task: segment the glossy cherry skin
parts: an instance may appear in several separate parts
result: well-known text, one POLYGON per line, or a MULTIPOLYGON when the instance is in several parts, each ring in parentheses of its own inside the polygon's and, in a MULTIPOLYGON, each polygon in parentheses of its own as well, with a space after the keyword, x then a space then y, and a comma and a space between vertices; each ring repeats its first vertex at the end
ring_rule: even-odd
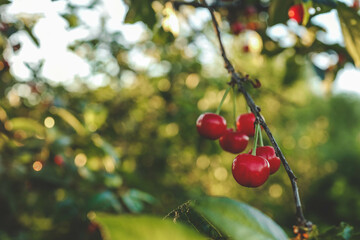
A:
POLYGON ((255 127, 254 124, 256 119, 254 114, 252 113, 246 113, 248 114, 243 114, 238 117, 236 122, 237 128, 238 131, 243 133, 250 137, 253 136, 254 136, 255 131, 255 127))
POLYGON ((302 24, 303 19, 304 15, 304 9, 302 5, 303 4, 297 4, 292 6, 291 6, 288 11, 288 14, 289 18, 295 20, 298 24, 302 24))
POLYGON ((246 29, 246 26, 243 24, 239 22, 233 22, 231 25, 231 31, 235 34, 237 35, 242 32, 246 29))
POLYGON ((200 135, 209 139, 214 140, 219 138, 225 133, 227 128, 226 124, 226 120, 221 116, 213 113, 204 113, 199 116, 196 122, 197 130, 200 135))
POLYGON ((227 130, 224 135, 220 137, 219 142, 222 149, 228 152, 236 154, 241 152, 244 151, 248 144, 249 138, 248 136, 242 133, 238 132, 234 132, 233 129, 227 129, 227 130))
MULTIPOLYGON (((281 164, 281 159, 276 156, 274 148, 270 146, 264 146, 260 147, 257 147, 256 150, 256 156, 259 156, 264 158, 269 161, 270 167, 270 174, 274 174, 279 168, 281 164)), ((252 150, 250 150, 249 154, 251 154, 252 150)))
POLYGON ((256 187, 260 186, 265 183, 268 178, 270 174, 270 166, 268 161, 264 158, 259 156, 255 156, 250 154, 239 154, 234 160, 232 166, 232 173, 235 180, 241 185, 247 187, 256 187))

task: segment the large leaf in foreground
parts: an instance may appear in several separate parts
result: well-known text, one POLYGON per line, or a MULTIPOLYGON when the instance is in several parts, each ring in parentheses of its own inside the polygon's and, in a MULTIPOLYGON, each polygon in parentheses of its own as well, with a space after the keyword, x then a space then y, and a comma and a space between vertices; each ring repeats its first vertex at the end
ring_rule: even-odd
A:
POLYGON ((206 197, 190 203, 190 207, 192 208, 201 215, 209 222, 223 233, 225 234, 231 239, 238 240, 236 239, 257 240, 287 240, 288 238, 282 228, 271 219, 258 210, 246 204, 231 199, 220 197, 206 197))
POLYGON ((196 240, 206 240, 206 238, 202 236, 193 230, 187 227, 180 224, 175 224, 171 221, 167 220, 163 220, 159 218, 151 216, 143 216, 121 215, 97 214, 96 220, 102 225, 102 230, 106 240, 116 240, 120 239, 133 240, 170 240, 189 240, 187 239, 196 240))

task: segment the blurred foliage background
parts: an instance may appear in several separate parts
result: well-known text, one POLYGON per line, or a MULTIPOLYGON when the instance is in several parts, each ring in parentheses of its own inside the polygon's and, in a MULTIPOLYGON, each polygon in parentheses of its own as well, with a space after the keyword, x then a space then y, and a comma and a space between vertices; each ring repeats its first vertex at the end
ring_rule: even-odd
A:
MULTIPOLYGON (((3 54, 0 66, 0 239, 101 239, 97 224, 93 222, 95 211, 119 213, 145 213, 163 216, 182 203, 202 195, 220 195, 240 200, 260 209, 289 231, 295 222, 295 210, 290 182, 283 167, 262 186, 256 189, 247 189, 236 184, 231 175, 231 165, 235 155, 223 152, 217 142, 201 138, 196 132, 195 121, 202 112, 215 111, 230 78, 225 71, 211 23, 205 10, 183 7, 176 14, 170 3, 149 0, 145 1, 126 1, 126 23, 130 26, 140 20, 145 31, 137 42, 128 43, 122 31, 109 31, 107 27, 108 18, 103 17, 101 27, 97 33, 71 43, 67 47, 90 65, 92 75, 100 74, 107 84, 94 87, 90 78, 75 76, 71 84, 56 83, 41 74, 45 61, 25 64, 31 74, 27 80, 18 79, 9 59, 20 51, 22 42, 14 43, 16 34, 26 33, 39 48, 41 43, 32 30, 37 23, 38 15, 8 15, 7 10, 11 2, 1 1, 0 49, 3 54)), ((360 99, 358 94, 337 93, 332 88, 336 75, 345 65, 350 66, 355 63, 342 45, 326 44, 314 36, 324 29, 310 21, 303 27, 287 21, 287 9, 271 7, 282 1, 245 1, 235 10, 220 9, 221 27, 226 49, 237 70, 259 79, 263 85, 259 90, 248 87, 297 177, 306 217, 323 229, 343 221, 359 227, 360 203, 360 147, 360 99), (281 46, 280 40, 272 39, 266 30, 272 25, 281 23, 285 26, 294 41, 291 45, 281 46), (230 26, 233 21, 256 24, 256 28, 237 35, 230 32, 230 26), (327 54, 331 64, 322 70, 314 63, 313 56, 318 53, 327 54), (245 15, 250 6, 256 10, 249 15, 245 15)), ((66 21, 68 31, 87 25, 78 16, 79 9, 95 10, 103 7, 102 1, 90 1, 87 5, 64 1, 52 1, 52 3, 62 2, 67 6, 60 14, 66 21)), ((222 114, 232 126, 232 107, 229 96, 223 105, 222 114)), ((238 114, 247 112, 243 97, 238 95, 238 114)), ((313 16, 332 10, 328 5, 314 1, 313 5, 323 8, 313 16)))

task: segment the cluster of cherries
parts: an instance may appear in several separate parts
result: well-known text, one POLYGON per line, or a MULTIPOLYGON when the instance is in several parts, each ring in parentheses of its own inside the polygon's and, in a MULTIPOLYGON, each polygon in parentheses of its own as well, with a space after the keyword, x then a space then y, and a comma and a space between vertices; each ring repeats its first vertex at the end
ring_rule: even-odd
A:
MULTIPOLYGON (((256 118, 253 113, 241 114, 236 120, 236 129, 227 128, 226 120, 220 115, 212 113, 204 113, 199 116, 196 123, 197 129, 199 134, 204 137, 213 140, 219 139, 219 143, 223 150, 231 153, 238 154, 232 163, 232 174, 236 181, 241 185, 247 187, 258 187, 265 183, 269 176, 269 175, 274 173, 279 169, 281 161, 276 155, 273 147, 269 146, 264 146, 256 147, 255 151, 250 150, 249 153, 245 153, 239 154, 244 151, 248 144, 249 138, 255 136, 255 122, 256 118)), ((259 131, 261 131, 259 126, 259 131)))

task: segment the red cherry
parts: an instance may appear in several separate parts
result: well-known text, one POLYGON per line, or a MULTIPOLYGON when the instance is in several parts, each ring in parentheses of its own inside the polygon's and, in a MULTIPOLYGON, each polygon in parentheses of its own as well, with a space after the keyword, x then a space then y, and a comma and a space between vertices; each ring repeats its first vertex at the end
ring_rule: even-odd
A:
POLYGON ((246 46, 243 46, 243 52, 246 53, 250 52, 250 49, 248 45, 244 45, 246 46))
POLYGON ((234 132, 233 129, 227 129, 227 130, 224 135, 220 137, 219 142, 222 149, 228 152, 236 154, 241 152, 244 151, 247 146, 249 138, 248 136, 242 133, 238 132, 234 132))
POLYGON ((64 164, 64 160, 62 156, 60 155, 56 155, 54 158, 54 163, 59 166, 62 166, 64 164))
POLYGON ((265 158, 258 156, 254 156, 250 154, 239 154, 234 160, 232 166, 232 173, 235 180, 241 185, 247 187, 256 187, 260 186, 265 183, 268 178, 270 174, 270 167, 269 163, 265 158))
POLYGON ((254 31, 258 29, 258 23, 254 22, 250 22, 246 24, 246 29, 253 30, 254 31))
POLYGON ((346 55, 342 53, 339 53, 338 56, 338 63, 339 65, 343 65, 346 61, 346 55))
POLYGON ((0 71, 6 71, 10 68, 9 63, 5 60, 1 60, 0 63, 0 71))
POLYGON ((246 26, 243 24, 239 22, 235 22, 231 24, 231 31, 235 34, 237 35, 242 32, 246 29, 246 26))
POLYGON ((302 5, 303 4, 297 4, 292 6, 291 6, 288 11, 288 15, 290 19, 294 19, 298 24, 301 24, 303 20, 304 14, 304 9, 302 5))
POLYGON ((100 227, 98 223, 92 222, 88 225, 88 231, 89 233, 93 233, 99 229, 100 227))
POLYGON ((253 136, 254 136, 255 131, 255 127, 254 125, 256 118, 254 114, 252 113, 246 113, 248 114, 243 114, 238 117, 236 122, 237 128, 238 131, 243 133, 250 137, 253 136))
MULTIPOLYGON (((264 158, 269 161, 270 167, 270 174, 272 174, 276 172, 279 168, 281 163, 281 159, 276 156, 274 148, 270 146, 263 146, 261 147, 257 147, 256 150, 256 156, 259 156, 264 158)), ((252 151, 252 148, 249 152, 250 155, 252 151)))
POLYGON ((200 115, 196 122, 197 129, 200 135, 209 139, 214 140, 220 138, 226 131, 226 121, 222 116, 212 113, 205 113, 200 115))
POLYGON ((251 6, 247 6, 245 10, 245 15, 248 17, 257 13, 257 8, 255 6, 249 5, 251 6))
POLYGON ((359 9, 360 5, 360 1, 358 0, 354 0, 352 7, 353 8, 356 10, 359 9))

